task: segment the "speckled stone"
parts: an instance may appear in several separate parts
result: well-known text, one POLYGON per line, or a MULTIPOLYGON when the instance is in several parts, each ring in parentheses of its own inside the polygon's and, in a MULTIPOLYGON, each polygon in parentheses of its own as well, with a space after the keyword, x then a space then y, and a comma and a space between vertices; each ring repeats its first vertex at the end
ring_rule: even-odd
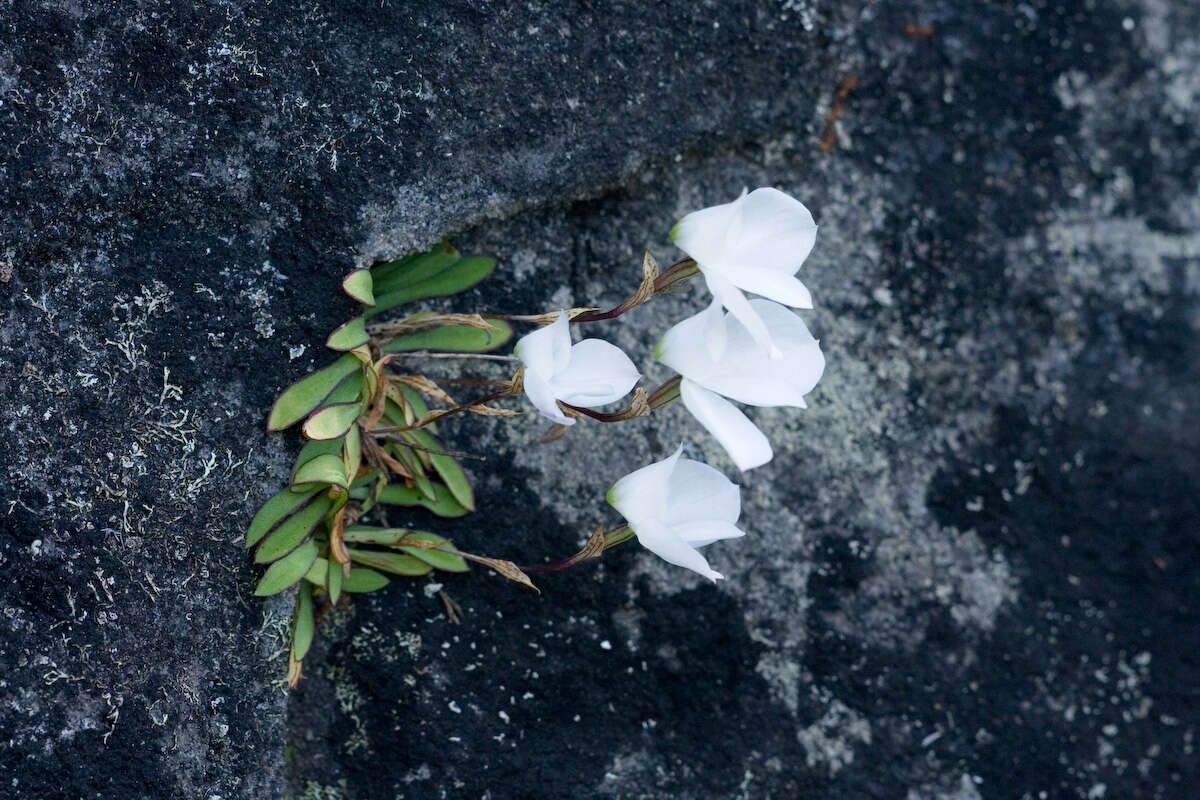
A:
MULTIPOLYGON (((442 4, 81 3, 0 1, 0 448, 10 463, 0 502, 0 786, 17 798, 728 798, 1190 798, 1197 782, 1200 562, 1200 15, 1186 3, 986 3, 442 4), (525 311, 618 302, 635 286, 643 247, 667 263, 676 256, 665 234, 679 215, 758 185, 777 185, 808 203, 822 228, 802 275, 817 301, 806 317, 829 361, 808 408, 750 411, 776 445, 772 464, 741 476, 681 407, 616 427, 581 423, 560 443, 538 447, 539 419, 459 419, 450 444, 488 457, 471 465, 482 512, 454 523, 394 512, 389 521, 443 530, 464 548, 530 564, 572 553, 596 523, 616 523, 602 496, 615 477, 685 446, 742 483, 746 537, 705 551, 728 580, 715 588, 629 544, 573 572, 538 576, 539 596, 481 570, 437 579, 465 611, 455 626, 427 580, 394 586, 326 616, 298 692, 281 689, 289 600, 259 601, 240 539, 253 510, 279 486, 298 447, 297 434, 266 435, 264 412, 282 386, 330 359, 320 343, 352 311, 336 284, 348 269, 450 236, 462 250, 498 256, 497 275, 456 302, 456 310, 525 311)), ((666 375, 648 356, 654 338, 705 302, 697 286, 587 330, 627 348, 652 382, 666 375)))

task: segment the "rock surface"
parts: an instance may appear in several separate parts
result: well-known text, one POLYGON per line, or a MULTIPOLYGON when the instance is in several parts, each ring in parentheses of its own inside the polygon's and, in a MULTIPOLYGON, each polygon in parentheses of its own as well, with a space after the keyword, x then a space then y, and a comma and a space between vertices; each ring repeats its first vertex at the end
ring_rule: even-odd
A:
MULTIPOLYGON (((331 3, 312 8, 244 3, 0 3, 0 404, 0 447, 10 464, 0 501, 0 779, 11 797, 395 798, 1190 797, 1197 780, 1200 572, 1200 194, 1200 13, 1183 3, 911 3, 535 4, 331 3), (818 303, 806 316, 830 363, 807 409, 751 412, 777 445, 773 463, 742 476, 745 539, 708 550, 727 580, 716 589, 628 544, 591 566, 539 578, 540 597, 480 571, 441 581, 466 612, 455 626, 427 582, 393 587, 328 617, 298 692, 280 689, 288 601, 260 602, 239 540, 253 509, 279 486, 299 442, 263 432, 263 413, 282 385, 329 359, 320 342, 351 310, 334 288, 347 269, 453 235, 461 250, 498 256, 498 274, 462 300, 463 309, 518 311, 617 302, 633 287, 643 246, 670 261, 666 232, 681 213, 769 183, 804 199, 822 227, 803 275, 818 303)), ((601 499, 611 480, 688 440, 690 453, 736 475, 718 447, 679 409, 622 426, 578 425, 562 443, 537 447, 538 420, 462 420, 454 446, 488 453, 474 472, 484 513, 444 526, 461 546, 528 563, 571 553, 594 523, 616 521, 601 499)), ((588 330, 626 347, 656 380, 646 344, 703 301, 692 289, 588 330)))

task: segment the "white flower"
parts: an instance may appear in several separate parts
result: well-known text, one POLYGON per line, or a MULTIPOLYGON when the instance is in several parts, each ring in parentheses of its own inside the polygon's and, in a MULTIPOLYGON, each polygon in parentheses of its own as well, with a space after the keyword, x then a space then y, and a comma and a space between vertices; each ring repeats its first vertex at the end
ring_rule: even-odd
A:
POLYGON ((620 479, 607 494, 608 502, 625 518, 641 544, 668 562, 694 571, 714 581, 724 577, 712 569, 697 548, 721 539, 741 537, 745 534, 735 524, 740 514, 739 488, 719 472, 706 464, 681 457, 682 445, 670 457, 640 469, 620 479))
POLYGON ((524 365, 524 392, 531 402, 547 417, 559 424, 570 425, 575 421, 560 410, 556 401, 588 408, 598 407, 617 400, 627 395, 641 376, 632 362, 617 346, 598 339, 585 339, 572 345, 566 313, 561 311, 556 321, 521 338, 513 351, 524 365))
POLYGON ((809 210, 801 203, 785 193, 773 188, 759 188, 749 194, 745 192, 734 202, 692 212, 679 221, 669 234, 677 246, 696 261, 714 298, 743 324, 758 344, 777 358, 780 351, 771 342, 766 327, 740 290, 750 292, 789 306, 806 309, 812 308, 811 294, 794 275, 814 247, 817 227, 809 210))
POLYGON ((803 396, 814 388, 823 372, 825 362, 818 343, 799 316, 776 303, 756 298, 748 303, 780 352, 776 360, 759 348, 750 333, 733 313, 723 314, 717 301, 704 311, 677 324, 667 332, 654 351, 657 358, 681 374, 680 395, 686 407, 720 443, 741 471, 767 463, 774 454, 764 434, 724 396, 749 405, 807 407, 803 396))

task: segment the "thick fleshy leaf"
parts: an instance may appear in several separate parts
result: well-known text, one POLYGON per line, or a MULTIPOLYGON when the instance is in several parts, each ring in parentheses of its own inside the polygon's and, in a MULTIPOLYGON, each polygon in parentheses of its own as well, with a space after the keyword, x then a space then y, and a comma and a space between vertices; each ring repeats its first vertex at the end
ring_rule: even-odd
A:
MULTIPOLYGON (((440 570, 452 572, 465 572, 469 570, 467 562, 460 556, 439 550, 408 546, 400 548, 406 553, 440 570)), ((417 531, 410 531, 404 539, 428 542, 453 549, 453 545, 447 540, 434 534, 417 531)))
POLYGON ((352 271, 343 280, 343 289, 352 298, 365 305, 374 305, 373 284, 372 270, 364 268, 352 271))
POLYGON ((400 268, 392 270, 387 275, 381 274, 376 281, 377 293, 382 294, 388 293, 424 282, 436 276, 462 259, 460 253, 452 247, 443 244, 428 252, 415 254, 408 258, 400 268))
POLYGON ((352 426, 343 440, 342 456, 348 481, 353 482, 362 464, 361 435, 358 426, 352 426))
POLYGON ((685 378, 680 385, 680 395, 685 406, 700 423, 716 438, 739 469, 744 471, 764 464, 771 460, 773 453, 769 442, 765 436, 745 415, 726 399, 685 378))
POLYGON ((297 661, 303 660, 311 645, 314 631, 314 622, 310 584, 302 581, 298 589, 292 625, 292 651, 297 661))
POLYGON ((303 578, 309 583, 323 587, 327 587, 327 575, 330 562, 325 558, 318 557, 314 562, 303 578))
POLYGON ((311 374, 291 386, 280 395, 271 410, 268 421, 268 429, 274 431, 281 430, 302 419, 324 402, 329 395, 344 379, 355 371, 361 369, 361 363, 354 355, 346 354, 341 357, 330 366, 311 374))
POLYGON ((352 319, 335 329, 327 339, 326 346, 333 350, 348 351, 367 343, 370 340, 365 328, 365 320, 361 316, 352 319))
POLYGON ((495 263, 494 259, 482 257, 462 259, 428 279, 384 293, 380 290, 376 292, 376 305, 365 312, 365 316, 369 318, 401 304, 431 297, 448 295, 460 292, 470 287, 484 278, 494 269, 495 263))
POLYGON ((329 565, 326 583, 326 587, 329 594, 331 603, 336 604, 338 601, 342 592, 345 579, 345 574, 342 565, 336 561, 330 560, 329 565))
POLYGON ((564 311, 560 311, 559 315, 554 322, 525 335, 515 344, 514 353, 525 366, 527 374, 532 373, 548 381, 558 372, 566 368, 571 358, 571 338, 569 328, 569 319, 564 311))
POLYGON ((613 402, 626 396, 640 378, 640 374, 634 364, 621 349, 605 341, 597 339, 584 339, 571 347, 569 361, 565 368, 555 373, 549 382, 552 389, 557 398, 568 404, 591 408, 613 402))
POLYGON ((409 576, 418 576, 426 574, 433 569, 431 565, 417 558, 403 553, 372 551, 346 548, 352 561, 363 565, 395 574, 409 576))
POLYGON ((340 456, 331 454, 322 454, 311 459, 298 468, 293 478, 293 486, 318 485, 327 485, 347 488, 349 484, 347 476, 345 463, 340 456))
POLYGON ((486 330, 466 325, 446 325, 433 327, 404 336, 398 337, 384 345, 380 350, 385 353, 391 353, 424 350, 432 350, 456 352, 483 352, 493 350, 507 342, 512 337, 512 327, 502 320, 486 319, 494 329, 486 330))
MULTIPOLYGON (((429 501, 435 500, 437 496, 433 486, 433 482, 428 478, 427 467, 428 457, 416 451, 397 442, 387 444, 388 451, 407 468, 415 484, 415 488, 429 501)), ((411 431, 403 431, 398 434, 408 441, 416 441, 411 431)))
POLYGON ((308 438, 319 440, 337 439, 345 435, 358 417, 362 409, 362 404, 357 401, 324 406, 311 416, 304 424, 303 431, 308 438))
POLYGON ((416 252, 405 256, 399 259, 375 264, 370 268, 374 286, 376 287, 391 279, 400 271, 407 268, 410 264, 426 253, 416 252))
POLYGON ((287 518, 298 511, 310 501, 316 488, 307 488, 299 492, 285 489, 268 500, 260 509, 252 520, 247 531, 245 547, 251 548, 266 534, 287 518))
MULTIPOLYGON (((391 385, 399 392, 412 412, 412 419, 407 419, 397 404, 389 403, 389 412, 393 405, 399 416, 395 416, 393 424, 402 425, 411 424, 411 422, 424 416, 428 413, 429 409, 425 400, 417 391, 406 385, 400 384, 391 385)), ((437 423, 430 423, 424 427, 432 433, 437 433, 437 423)))
POLYGON ((458 502, 448 488, 439 483, 433 483, 434 499, 429 499, 418 489, 400 485, 389 485, 380 492, 378 500, 382 503, 405 506, 421 506, 439 516, 451 518, 465 515, 470 512, 458 502))
POLYGON ((292 473, 291 484, 296 485, 295 476, 298 470, 310 461, 321 455, 336 455, 342 450, 343 440, 339 439, 331 440, 307 440, 297 457, 292 473))
MULTIPOLYGON (((452 494, 464 508, 474 511, 475 507, 472 489, 463 469, 453 457, 448 455, 429 453, 431 464, 452 494)), ((430 450, 442 450, 441 444, 424 429, 415 429, 408 432, 419 445, 430 450)))
POLYGON ((373 526, 354 525, 345 527, 343 534, 343 542, 350 543, 388 545, 393 545, 397 543, 405 536, 413 532, 408 529, 402 528, 381 528, 373 526))
POLYGON ((352 402, 359 399, 363 396, 365 377, 365 370, 359 369, 346 377, 343 381, 339 383, 322 404, 322 406, 352 402))
POLYGON ((318 555, 317 546, 309 540, 288 555, 272 564, 266 571, 255 590, 256 596, 269 596, 285 590, 304 578, 318 555))
POLYGON ((386 576, 374 570, 366 568, 352 568, 348 576, 344 578, 342 588, 343 592, 355 594, 372 592, 385 587, 389 582, 386 576))
POLYGON ((318 494, 304 508, 285 520, 266 537, 256 552, 255 563, 268 563, 283 557, 309 538, 317 526, 332 507, 332 500, 326 496, 318 494))

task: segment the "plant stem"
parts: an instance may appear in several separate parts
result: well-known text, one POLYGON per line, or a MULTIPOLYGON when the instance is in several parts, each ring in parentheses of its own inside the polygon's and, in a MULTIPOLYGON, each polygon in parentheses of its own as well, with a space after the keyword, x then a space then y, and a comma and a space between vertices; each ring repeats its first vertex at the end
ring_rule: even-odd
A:
POLYGON ((657 409, 677 399, 680 395, 680 384, 683 376, 677 375, 662 384, 651 393, 647 399, 649 405, 651 409, 657 409))

